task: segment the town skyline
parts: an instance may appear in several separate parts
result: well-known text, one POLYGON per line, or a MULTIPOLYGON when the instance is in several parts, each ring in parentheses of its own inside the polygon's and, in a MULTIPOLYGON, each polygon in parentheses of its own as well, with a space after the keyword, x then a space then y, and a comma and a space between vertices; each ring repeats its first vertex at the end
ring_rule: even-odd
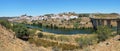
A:
POLYGON ((98 14, 119 14, 120 16, 120 13, 113 12, 109 13, 103 13, 99 12, 93 13, 82 13, 70 12, 62 12, 60 13, 47 13, 45 14, 33 15, 28 14, 24 13, 26 14, 22 14, 15 16, 0 16, 1 17, 19 17, 24 15, 32 17, 34 17, 39 16, 37 17, 41 16, 52 15, 56 15, 63 14, 61 15, 72 13, 79 15, 80 14, 87 14, 91 15, 98 14))

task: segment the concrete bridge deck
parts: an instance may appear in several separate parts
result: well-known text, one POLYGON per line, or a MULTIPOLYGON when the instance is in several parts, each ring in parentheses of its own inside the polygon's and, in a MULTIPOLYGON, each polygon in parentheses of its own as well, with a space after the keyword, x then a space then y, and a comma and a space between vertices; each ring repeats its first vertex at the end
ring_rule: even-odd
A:
POLYGON ((98 20, 100 19, 101 20, 120 20, 120 17, 91 17, 89 18, 98 20))
POLYGON ((92 23, 95 30, 97 30, 97 27, 101 25, 105 25, 105 22, 108 23, 106 25, 109 27, 111 27, 111 21, 116 21, 117 23, 117 33, 120 34, 120 17, 119 16, 117 17, 90 17, 92 23))

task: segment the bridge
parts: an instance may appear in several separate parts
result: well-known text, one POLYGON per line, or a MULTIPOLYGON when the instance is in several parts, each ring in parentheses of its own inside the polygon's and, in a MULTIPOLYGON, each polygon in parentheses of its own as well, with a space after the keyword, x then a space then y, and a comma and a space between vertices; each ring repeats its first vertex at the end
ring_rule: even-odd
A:
POLYGON ((120 34, 120 17, 90 17, 91 21, 93 25, 93 27, 96 31, 97 29, 97 27, 101 25, 107 25, 109 27, 111 27, 111 21, 116 21, 117 25, 117 33, 120 34), (105 23, 106 23, 107 24, 105 24, 105 23))

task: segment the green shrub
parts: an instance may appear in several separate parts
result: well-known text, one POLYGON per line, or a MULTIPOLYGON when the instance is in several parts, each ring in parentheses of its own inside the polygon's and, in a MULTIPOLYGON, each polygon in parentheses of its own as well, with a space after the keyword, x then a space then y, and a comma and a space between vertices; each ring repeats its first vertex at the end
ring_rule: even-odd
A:
POLYGON ((43 33, 39 32, 38 35, 39 38, 42 38, 44 36, 43 33))
POLYGON ((36 29, 30 29, 29 32, 29 38, 33 38, 36 34, 34 33, 36 33, 36 29))
POLYGON ((86 46, 94 44, 93 43, 93 39, 91 38, 85 37, 82 37, 74 39, 77 40, 75 41, 79 43, 80 48, 86 47, 86 46))
POLYGON ((98 26, 97 29, 97 34, 98 42, 103 41, 104 41, 111 36, 112 32, 112 31, 109 27, 105 26, 98 26))
POLYGON ((79 23, 75 23, 73 24, 75 28, 78 28, 79 27, 79 23))
POLYGON ((6 20, 0 20, 0 24, 8 29, 11 29, 12 27, 10 22, 6 20))
POLYGON ((28 40, 30 33, 30 32, 27 27, 21 24, 16 24, 12 26, 14 27, 13 30, 16 34, 16 38, 17 37, 24 40, 26 39, 27 40, 28 40), (24 38, 25 38, 25 39, 24 39, 24 38))

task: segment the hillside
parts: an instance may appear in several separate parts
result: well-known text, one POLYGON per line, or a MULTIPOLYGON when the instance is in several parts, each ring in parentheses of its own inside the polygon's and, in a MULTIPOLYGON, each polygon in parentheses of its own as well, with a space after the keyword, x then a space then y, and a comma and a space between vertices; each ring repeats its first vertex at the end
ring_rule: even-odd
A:
MULTIPOLYGON (((14 33, 11 31, 0 25, 0 51, 52 51, 52 49, 50 48, 45 48, 41 46, 39 47, 37 47, 33 44, 29 44, 28 42, 20 40, 21 39, 15 38, 14 37, 14 33)), ((111 38, 105 41, 106 42, 101 42, 98 44, 93 45, 86 48, 80 49, 75 51, 120 51, 120 41, 117 39, 120 39, 120 36, 118 35, 113 38, 111 38)))
POLYGON ((17 38, 14 39, 14 33, 12 31, 8 31, 7 29, 0 25, 0 51, 48 51, 44 49, 46 48, 41 47, 37 47, 34 45, 30 44, 27 42, 21 40, 17 38))

